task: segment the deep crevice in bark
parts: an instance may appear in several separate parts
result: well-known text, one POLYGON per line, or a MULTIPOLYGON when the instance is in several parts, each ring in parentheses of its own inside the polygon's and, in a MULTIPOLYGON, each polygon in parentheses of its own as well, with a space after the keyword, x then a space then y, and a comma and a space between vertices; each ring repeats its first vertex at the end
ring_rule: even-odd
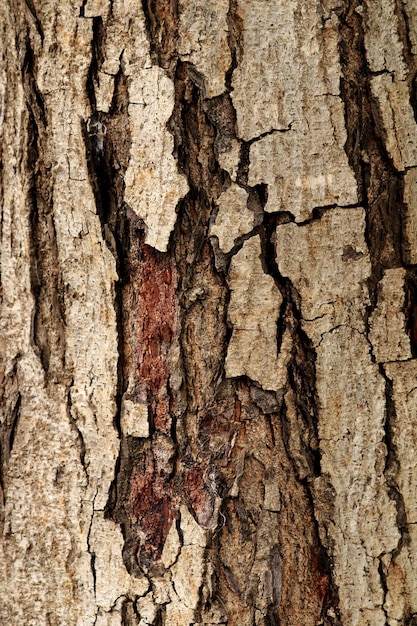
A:
POLYGON ((44 40, 44 34, 43 30, 42 25, 38 17, 35 6, 34 5, 33 0, 25 0, 25 3, 31 14, 34 20, 36 27, 36 29, 41 39, 41 43, 43 44, 44 40))
MULTIPOLYGON (((317 399, 315 377, 315 366, 316 354, 311 342, 301 327, 300 300, 299 296, 288 278, 284 278, 280 273, 276 262, 275 239, 275 232, 280 215, 265 213, 261 236, 265 268, 266 272, 272 276, 283 298, 281 310, 285 317, 278 317, 277 328, 277 349, 279 350, 285 328, 289 328, 293 339, 292 359, 288 367, 289 380, 290 386, 294 391, 298 413, 302 418, 305 428, 303 436, 307 434, 307 441, 300 441, 313 476, 319 476, 321 472, 320 467, 320 457, 317 428, 318 422, 317 399)), ((291 425, 284 421, 284 428, 291 429, 291 425)))
POLYGON ((414 113, 414 117, 417 124, 417 59, 413 51, 413 44, 410 37, 410 19, 402 1, 398 2, 394 2, 394 11, 396 16, 399 29, 399 33, 403 46, 403 53, 405 64, 407 68, 406 73, 406 80, 408 85, 410 97, 410 103, 414 113))
POLYGON ((404 312, 406 324, 406 331, 409 337, 411 351, 413 358, 417 358, 417 275, 416 270, 408 270, 405 280, 405 293, 404 312))
MULTIPOLYGON (((177 407, 179 457, 183 459, 183 469, 177 468, 180 474, 184 472, 185 492, 190 492, 189 508, 199 522, 207 499, 204 475, 214 461, 215 468, 226 454, 229 459, 227 445, 215 451, 218 432, 226 442, 230 435, 228 432, 238 434, 240 417, 227 424, 215 424, 214 416, 223 410, 230 411, 223 402, 221 390, 225 392, 225 403, 236 384, 226 381, 217 389, 215 382, 222 370, 212 374, 212 382, 203 394, 199 383, 197 363, 202 361, 202 355, 194 354, 195 344, 189 333, 189 319, 195 329, 196 320, 204 311, 198 300, 203 299, 207 307, 207 293, 204 288, 207 284, 207 271, 212 275, 211 281, 217 282, 226 295, 223 296, 223 314, 217 313, 217 324, 226 322, 228 291, 213 264, 213 253, 208 243, 208 230, 215 200, 229 183, 229 177, 218 168, 216 156, 220 142, 227 142, 235 138, 235 115, 229 95, 203 102, 200 92, 204 81, 190 64, 178 62, 174 85, 176 86, 176 106, 169 125, 175 137, 175 154, 178 156, 179 167, 187 175, 190 191, 179 205, 177 223, 171 237, 170 249, 176 261, 178 274, 178 294, 182 317, 181 326, 184 339, 181 342, 184 382, 180 392, 181 397, 173 398, 173 411, 177 407), (198 290, 200 294, 190 304, 190 293, 198 290), (196 500, 195 489, 200 488, 200 497, 196 500), (201 421, 202 428, 195 423, 201 421)), ((264 184, 253 190, 246 186, 249 165, 249 144, 242 143, 241 163, 237 183, 248 189, 248 192, 259 196, 260 204, 265 206, 267 189, 264 184)), ((327 591, 319 591, 333 600, 323 604, 323 615, 330 604, 337 605, 335 589, 329 592, 328 559, 323 554, 320 561, 324 564, 317 569, 317 576, 322 581, 319 586, 327 591), (324 568, 325 574, 318 573, 324 568)), ((256 232, 267 231, 266 237, 262 234, 263 240, 268 242, 267 264, 275 264, 275 253, 271 245, 272 232, 281 217, 268 216, 265 219, 266 226, 259 225, 248 237, 256 232)), ((221 462, 218 479, 220 488, 223 482, 222 497, 228 499, 227 493, 233 483, 233 477, 221 462)), ((294 354, 294 380, 305 380, 302 370, 309 357, 303 352, 300 363, 297 349, 294 354)), ((310 384, 306 384, 309 428, 312 428, 311 409, 314 414, 310 384)), ((233 499, 240 512, 238 525, 243 533, 246 519, 248 524, 251 516, 244 515, 244 508, 233 499)), ((267 612, 264 623, 275 623, 277 604, 273 602, 267 612)), ((222 338, 220 365, 225 358, 224 338, 230 336, 231 328, 222 338)), ((313 462, 313 474, 319 472, 319 462, 313 462)), ((315 539, 319 537, 313 520, 315 539)), ((148 17, 148 32, 153 33, 148 17)), ((234 63, 229 73, 230 83, 234 63)), ((299 339, 304 346, 306 337, 299 339)), ((227 271, 226 263, 220 273, 227 271)), ((253 528, 257 528, 254 520, 251 521, 253 528)), ((225 508, 226 518, 231 518, 225 508)), ((239 247, 247 237, 243 237, 239 247)))
POLYGON ((202 83, 191 64, 178 62, 176 76, 176 102, 171 122, 173 128, 180 167, 187 175, 190 191, 180 204, 176 225, 171 238, 170 248, 175 259, 178 276, 177 296, 180 308, 180 341, 184 381, 179 394, 173 401, 173 408, 177 407, 177 437, 179 457, 183 459, 178 470, 182 478, 185 499, 192 514, 200 524, 209 524, 214 511, 214 494, 210 492, 207 477, 217 456, 213 444, 218 435, 214 433, 212 438, 209 427, 216 412, 216 406, 221 399, 221 388, 217 386, 222 377, 225 354, 226 322, 226 308, 229 296, 225 280, 216 271, 213 252, 208 235, 214 203, 228 182, 217 163, 215 147, 219 134, 211 120, 215 119, 222 128, 229 128, 231 122, 227 101, 221 98, 204 102, 201 90, 202 83), (204 336, 213 338, 211 342, 201 341, 204 336))
POLYGON ((398 486, 396 476, 397 478, 399 464, 398 453, 395 443, 394 426, 397 416, 393 396, 393 386, 392 382, 387 375, 382 365, 380 365, 379 370, 384 379, 385 383, 386 410, 385 425, 385 433, 384 440, 387 450, 384 472, 385 478, 389 487, 389 495, 391 499, 395 501, 397 513, 397 526, 401 537, 398 545, 392 555, 394 559, 401 551, 403 545, 409 543, 409 535, 406 511, 404 499, 398 486))
POLYGON ((239 8, 237 0, 229 0, 229 8, 227 16, 228 32, 228 44, 231 56, 231 64, 225 75, 225 84, 229 97, 232 90, 233 90, 232 83, 233 75, 234 71, 238 66, 243 54, 242 36, 244 25, 242 17, 239 14, 239 8))
MULTIPOLYGON (((130 279, 127 267, 130 245, 128 220, 126 214, 126 207, 123 202, 124 188, 123 175, 127 168, 130 139, 127 108, 128 104, 126 78, 121 71, 116 75, 113 101, 109 112, 105 114, 96 110, 93 80, 99 67, 94 60, 91 65, 87 89, 90 99, 92 114, 89 123, 83 125, 89 175, 95 198, 97 211, 100 221, 103 239, 115 259, 118 278, 115 284, 115 306, 118 334, 118 386, 116 396, 117 410, 114 419, 114 425, 121 437, 120 415, 121 411, 121 399, 125 389, 123 355, 124 351, 123 288, 130 279), (97 134, 105 132, 104 137, 97 134)), ((98 43, 93 48, 98 48, 98 43)))
MULTIPOLYGON (((141 468, 146 475, 149 463, 154 467, 154 456, 149 450, 150 441, 123 435, 121 427, 122 400, 132 375, 131 368, 136 365, 127 355, 131 349, 128 343, 131 333, 132 316, 135 321, 135 294, 132 290, 141 276, 141 264, 145 264, 143 256, 150 247, 143 245, 144 234, 143 225, 131 209, 124 204, 124 174, 128 166, 130 151, 130 135, 128 111, 128 81, 121 69, 116 77, 113 100, 108 113, 97 111, 94 90, 94 84, 103 59, 101 50, 105 40, 105 29, 100 18, 93 18, 94 41, 93 46, 93 57, 87 85, 92 111, 89 127, 84 128, 90 141, 86 141, 90 178, 95 195, 97 210, 101 223, 103 238, 115 258, 119 279, 115 285, 115 304, 118 332, 118 382, 116 398, 117 409, 114 420, 121 442, 115 469, 115 477, 110 488, 105 515, 120 524, 124 539, 123 558, 126 568, 131 575, 140 577, 151 568, 155 555, 160 556, 166 535, 165 525, 160 528, 165 511, 166 500, 156 497, 150 482, 143 486, 143 501, 150 497, 149 506, 141 512, 144 516, 142 521, 132 519, 132 509, 136 505, 132 501, 131 484, 134 472, 141 468), (138 545, 138 530, 145 527, 150 548, 145 550, 138 545), (96 132, 105 129, 105 137, 99 137, 96 132)), ((151 412, 151 434, 155 429, 151 412)), ((132 401, 141 401, 135 397, 132 401)))
POLYGON ((331 557, 321 542, 316 518, 314 514, 315 507, 310 484, 311 480, 321 475, 319 442, 318 437, 318 404, 315 368, 316 355, 313 345, 301 326, 300 297, 289 279, 281 275, 276 261, 275 234, 278 225, 288 221, 288 214, 278 213, 265 213, 263 224, 260 231, 261 235, 264 267, 265 271, 272 276, 283 297, 283 301, 277 324, 277 342, 279 351, 284 330, 289 329, 293 340, 292 357, 288 367, 288 378, 289 386, 293 391, 296 413, 301 419, 301 424, 293 424, 288 418, 284 400, 280 414, 283 442, 288 456, 291 460, 299 481, 303 484, 310 508, 313 513, 314 539, 313 543, 317 548, 317 553, 314 559, 316 564, 312 566, 316 572, 316 591, 323 595, 322 616, 326 623, 339 624, 338 611, 339 601, 337 588, 332 577, 331 557), (294 449, 294 435, 297 440, 297 450, 294 449), (335 615, 334 620, 330 616, 331 612, 335 615))
POLYGON ((18 389, 17 374, 17 362, 15 362, 13 367, 7 376, 2 376, 0 383, 0 399, 3 410, 3 418, 0 427, 0 527, 2 530, 4 522, 4 508, 6 503, 7 491, 7 481, 6 477, 11 453, 12 453, 16 431, 19 423, 21 406, 21 395, 18 389))
MULTIPOLYGON (((383 276, 385 270, 404 266, 402 223, 404 212, 404 181, 402 173, 396 171, 385 149, 385 134, 378 106, 372 96, 370 82, 371 78, 366 59, 363 28, 361 18, 355 10, 358 3, 354 0, 347 3, 341 23, 341 41, 340 48, 343 77, 341 83, 341 93, 345 104, 346 126, 348 133, 346 150, 357 179, 360 197, 365 209, 367 222, 366 238, 371 260, 371 276, 368 282, 371 302, 365 322, 368 334, 369 328, 369 314, 377 304, 379 282, 383 276)), ((384 473, 389 496, 395 502, 397 511, 397 526, 401 536, 398 546, 392 553, 392 563, 401 551, 403 544, 407 543, 408 532, 404 501, 397 483, 399 461, 394 441, 393 425, 396 418, 392 385, 380 363, 379 370, 385 381, 386 399, 386 412, 384 441, 387 451, 384 473)), ((414 272, 409 270, 405 285, 406 291, 405 311, 406 325, 413 357, 416 353, 415 304, 415 285, 414 272)), ((384 596, 388 593, 385 569, 381 561, 379 569, 384 596)), ((405 23, 399 19, 404 41, 407 37, 405 23)), ((408 83, 411 89, 414 71, 408 83)))
POLYGON ((150 44, 150 51, 152 62, 157 65, 163 68, 172 79, 173 77, 178 55, 176 50, 176 46, 178 25, 178 11, 177 0, 142 0, 142 7, 144 12, 146 27, 150 44))
POLYGON ((125 599, 122 606, 121 615, 121 626, 138 626, 140 622, 140 615, 137 610, 135 602, 129 599, 125 599))
POLYGON ((32 332, 32 341, 41 361, 47 380, 64 381, 65 330, 63 296, 63 287, 60 273, 53 213, 52 198, 51 165, 43 160, 40 144, 46 138, 47 124, 43 100, 36 83, 36 79, 33 52, 27 40, 25 57, 22 71, 23 81, 29 117, 28 126, 28 152, 26 168, 29 174, 30 185, 29 196, 31 231, 30 230, 31 260, 30 274, 32 291, 34 298, 34 306, 32 332), (51 354, 56 355, 52 370, 50 370, 50 362, 51 354))
POLYGON ((385 269, 403 266, 402 248, 403 181, 401 175, 395 170, 385 148, 385 134, 376 102, 371 93, 370 74, 366 58, 362 20, 359 12, 355 10, 359 5, 358 0, 346 0, 345 9, 340 21, 340 52, 342 72, 341 87, 341 96, 344 103, 347 134, 346 152, 356 176, 359 201, 365 208, 367 221, 366 238, 371 259, 372 270, 369 285, 372 309, 376 304, 378 283, 381 279, 385 269))
POLYGON ((216 130, 215 147, 215 154, 217 159, 219 154, 230 149, 232 140, 236 138, 236 115, 230 95, 226 92, 216 97, 210 99, 204 100, 202 104, 203 108, 206 113, 208 118, 216 130))

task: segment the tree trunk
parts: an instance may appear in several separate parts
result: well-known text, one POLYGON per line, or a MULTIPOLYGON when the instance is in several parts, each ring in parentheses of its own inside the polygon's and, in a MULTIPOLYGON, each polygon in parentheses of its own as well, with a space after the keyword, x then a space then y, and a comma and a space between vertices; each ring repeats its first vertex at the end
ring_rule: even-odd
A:
POLYGON ((0 622, 9 625, 144 626, 253 626, 396 626, 417 624, 417 231, 417 10, 414 0, 208 0, 5 0, 0 4, 1 252, 1 485, 0 622))

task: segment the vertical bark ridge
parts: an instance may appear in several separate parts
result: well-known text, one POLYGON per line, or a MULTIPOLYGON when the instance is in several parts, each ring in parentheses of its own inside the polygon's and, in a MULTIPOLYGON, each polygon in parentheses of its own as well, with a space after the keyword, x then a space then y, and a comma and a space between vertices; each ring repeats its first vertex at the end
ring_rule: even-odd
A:
POLYGON ((63 288, 60 272, 53 211, 53 183, 50 176, 51 164, 45 161, 42 153, 47 131, 47 123, 42 95, 37 87, 33 54, 29 38, 26 43, 26 52, 23 69, 23 83, 29 111, 30 147, 28 154, 27 167, 32 176, 30 198, 31 208, 32 266, 31 270, 32 290, 35 301, 35 310, 33 320, 33 341, 39 352, 46 376, 50 379, 60 382, 64 379, 65 331, 64 315, 62 308, 63 288))
POLYGON ((384 131, 378 109, 378 104, 372 96, 369 81, 370 72, 366 58, 362 18, 357 9, 358 3, 354 1, 346 3, 346 9, 341 16, 340 39, 341 64, 342 70, 341 91, 345 106, 347 136, 346 149, 350 162, 355 172, 359 193, 359 199, 365 208, 367 215, 367 239, 372 265, 372 273, 370 279, 370 293, 372 305, 376 303, 376 289, 385 269, 402 266, 402 176, 394 168, 387 153, 384 140, 384 131))
MULTIPOLYGON (((379 570, 383 592, 382 606, 388 623, 397 623, 398 616, 392 606, 392 596, 396 591, 396 581, 402 577, 405 597, 409 598, 408 585, 413 585, 404 559, 412 542, 409 535, 408 518, 410 514, 400 486, 403 461, 397 447, 399 423, 403 420, 392 371, 384 362, 411 358, 414 354, 414 315, 413 296, 414 268, 409 265, 411 259, 408 230, 411 208, 406 202, 407 175, 393 151, 381 90, 376 87, 377 63, 383 63, 383 53, 378 60, 373 49, 375 40, 370 29, 371 9, 362 13, 357 2, 347 2, 341 16, 340 43, 342 74, 341 89, 344 101, 348 136, 346 150, 357 178, 361 201, 365 209, 367 222, 366 237, 372 269, 369 280, 370 304, 367 315, 367 332, 370 339, 373 358, 378 364, 385 387, 385 403, 384 444, 387 449, 384 472, 390 498, 395 502, 399 540, 389 556, 381 557, 379 570), (401 274, 402 296, 396 306, 402 321, 402 329, 391 330, 391 350, 381 350, 377 340, 385 341, 382 335, 376 337, 375 328, 379 311, 387 297, 384 287, 392 277, 393 282, 401 274), (409 347, 405 339, 405 330, 410 338, 409 347), (402 350, 396 347, 395 340, 403 346, 402 350), (408 268, 407 273, 395 268, 408 268)), ((397 85, 402 81, 401 62, 407 68, 405 74, 409 103, 415 112, 415 56, 412 51, 409 18, 406 7, 399 3, 393 3, 393 64, 380 72, 391 70, 392 82, 397 85), (395 36, 397 32, 400 51, 397 57, 395 36)), ((410 605, 405 604, 403 618, 407 624, 414 613, 412 600, 410 605)))

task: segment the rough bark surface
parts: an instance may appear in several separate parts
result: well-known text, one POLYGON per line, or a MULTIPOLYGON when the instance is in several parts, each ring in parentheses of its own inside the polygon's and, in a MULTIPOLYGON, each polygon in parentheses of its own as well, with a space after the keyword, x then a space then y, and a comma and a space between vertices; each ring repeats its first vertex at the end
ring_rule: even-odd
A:
POLYGON ((411 626, 417 622, 417 433, 417 12, 414 0, 52 0, 4 0, 0 6, 0 160, 1 245, 0 622, 9 625, 116 626, 273 626, 411 626))

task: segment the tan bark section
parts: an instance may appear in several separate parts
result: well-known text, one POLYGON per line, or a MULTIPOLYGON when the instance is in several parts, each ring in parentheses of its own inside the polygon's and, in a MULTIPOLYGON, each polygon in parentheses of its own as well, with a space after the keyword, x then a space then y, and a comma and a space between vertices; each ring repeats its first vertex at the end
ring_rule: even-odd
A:
POLYGON ((174 86, 163 70, 155 66, 141 69, 139 64, 128 69, 132 73, 129 88, 129 114, 132 137, 131 156, 125 178, 126 189, 125 200, 144 221, 146 225, 146 242, 160 251, 166 251, 170 235, 176 220, 176 205, 188 190, 185 178, 178 173, 176 162, 172 156, 173 146, 173 139, 166 126, 174 107, 174 86))
POLYGON ((225 253, 229 253, 232 249, 237 239, 247 234, 253 229, 255 221, 255 214, 247 208, 248 194, 243 188, 233 183, 218 199, 219 210, 216 219, 215 223, 210 230, 210 234, 216 236, 218 239, 220 249, 225 253))
POLYGON ((404 236, 405 240, 404 251, 405 261, 411 264, 415 264, 417 260, 417 167, 406 171, 404 178, 404 198, 406 209, 404 219, 404 236))
POLYGON ((191 63, 202 76, 204 83, 204 97, 211 98, 222 94, 225 90, 225 76, 231 64, 231 55, 228 40, 229 29, 227 21, 229 6, 229 0, 209 0, 204 3, 187 1, 180 1, 178 5, 179 19, 179 33, 178 52, 182 60, 191 63))
POLYGON ((410 341, 405 330, 405 295, 404 284, 406 272, 403 268, 387 270, 379 283, 378 305, 370 318, 370 331, 369 336, 377 362, 401 361, 411 359, 410 341))
POLYGON ((365 214, 362 208, 344 209, 337 208, 328 212, 320 219, 300 227, 293 223, 279 225, 276 231, 276 250, 278 266, 282 274, 289 277, 301 296, 301 306, 302 324, 315 346, 319 346, 324 334, 339 326, 348 325, 364 333, 364 317, 366 307, 369 303, 365 281, 370 274, 369 255, 365 240, 365 214))
POLYGON ((383 593, 378 568, 380 555, 395 549, 399 539, 396 523, 394 503, 390 500, 383 473, 386 450, 384 443, 384 381, 370 357, 370 346, 365 336, 364 317, 367 301, 363 285, 371 270, 364 237, 364 211, 359 209, 335 209, 328 212, 319 220, 301 227, 291 224, 277 227, 277 260, 282 273, 290 278, 300 294, 305 328, 317 347, 317 390, 320 407, 318 432, 320 441, 322 477, 317 478, 317 508, 325 545, 331 546, 335 565, 334 575, 339 591, 343 620, 353 624, 384 624, 383 593), (330 482, 335 494, 334 509, 331 514, 321 508, 321 487, 330 482), (360 617, 363 611, 367 618, 360 617))
POLYGON ((236 109, 238 136, 247 141, 257 139, 250 148, 249 184, 268 183, 268 201, 265 209, 271 212, 283 210, 291 212, 297 221, 308 219, 314 207, 335 204, 344 205, 357 203, 356 182, 344 151, 346 136, 343 117, 343 106, 339 94, 340 70, 337 49, 337 18, 329 14, 324 25, 320 17, 319 3, 291 2, 283 3, 278 0, 265 4, 255 0, 238 4, 243 26, 242 58, 233 75, 232 99, 236 109))
POLYGON ((185 178, 178 173, 176 162, 172 155, 173 139, 166 127, 174 106, 174 84, 162 69, 152 65, 141 2, 114 2, 110 13, 110 2, 103 7, 103 3, 87 3, 85 15, 89 17, 98 16, 106 17, 106 39, 104 45, 102 66, 95 85, 98 111, 108 111, 113 94, 115 76, 122 68, 125 75, 129 77, 129 120, 132 143, 129 164, 125 176, 125 200, 146 224, 146 242, 159 250, 165 251, 176 219, 176 205, 188 190, 185 178))
MULTIPOLYGON (((402 171, 406 168, 416 166, 417 160, 417 131, 409 94, 409 87, 407 79, 411 73, 407 65, 405 57, 404 43, 401 39, 401 23, 396 14, 397 9, 395 1, 390 0, 382 3, 365 2, 365 9, 367 18, 365 41, 368 62, 371 72, 379 74, 371 79, 371 83, 373 94, 379 104, 379 109, 386 136, 386 147, 392 159, 397 170, 402 171)), ((410 18, 411 37, 415 36, 415 22, 410 18)))
MULTIPOLYGON (((117 346, 113 285, 116 278, 114 259, 104 243, 87 172, 81 121, 88 116, 85 88, 91 40, 91 22, 78 18, 79 6, 44 3, 39 13, 43 30, 43 47, 27 7, 23 3, 10 12, 7 4, 2 4, 1 17, 4 32, 2 62, 7 76, 5 114, 2 127, 3 195, 2 262, 6 270, 2 278, 5 297, 2 304, 3 377, 14 377, 21 401, 5 483, 5 518, 2 547, 2 583, 1 620, 5 623, 45 623, 47 614, 53 615, 53 622, 63 624, 93 624, 97 612, 89 549, 96 520, 102 519, 118 449, 117 434, 114 428, 117 346), (50 354, 48 371, 44 371, 34 333, 35 302, 31 290, 31 273, 38 271, 31 242, 30 184, 34 172, 28 170, 26 147, 28 143, 30 93, 23 93, 21 78, 21 61, 16 54, 14 37, 21 37, 19 53, 24 54, 25 20, 31 24, 31 41, 36 59, 34 78, 44 103, 46 132, 38 119, 38 148, 42 155, 36 174, 43 179, 45 196, 49 185, 49 197, 38 196, 39 216, 47 200, 53 207, 48 215, 43 214, 51 244, 55 239, 57 256, 54 260, 60 275, 60 292, 55 294, 65 312, 61 337, 54 336, 58 331, 57 311, 50 304, 49 319, 49 346, 60 345, 65 357, 63 361, 58 348, 50 354)), ((54 270, 51 266, 40 278, 47 283, 54 270)), ((120 543, 120 529, 114 529, 116 545, 120 543)))
POLYGON ((263 388, 269 390, 277 390, 284 387, 286 380, 286 360, 289 356, 284 353, 284 357, 279 360, 277 352, 277 319, 282 300, 281 295, 272 277, 265 274, 261 262, 261 250, 259 237, 253 237, 244 243, 243 247, 233 258, 229 274, 229 283, 231 287, 231 298, 228 310, 233 330, 231 340, 229 344, 225 367, 227 377, 247 376, 258 383, 263 388), (258 306, 261 302, 262 310, 261 317, 258 306))

